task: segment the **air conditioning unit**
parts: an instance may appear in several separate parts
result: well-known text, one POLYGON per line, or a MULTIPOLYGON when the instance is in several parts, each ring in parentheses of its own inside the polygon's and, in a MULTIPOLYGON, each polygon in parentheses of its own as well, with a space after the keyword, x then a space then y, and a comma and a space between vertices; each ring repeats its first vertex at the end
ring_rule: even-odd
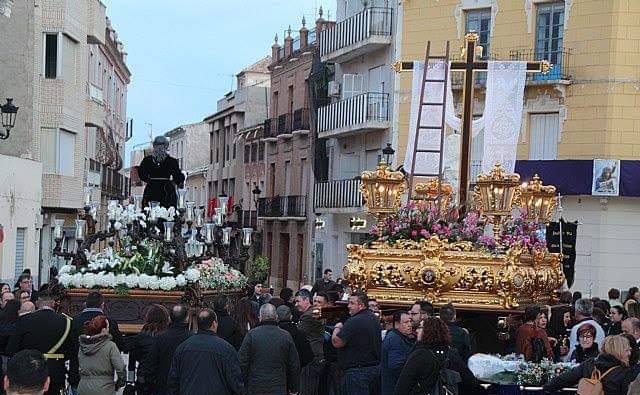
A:
POLYGON ((340 86, 339 82, 335 81, 330 81, 328 85, 328 95, 331 96, 340 96, 340 86))

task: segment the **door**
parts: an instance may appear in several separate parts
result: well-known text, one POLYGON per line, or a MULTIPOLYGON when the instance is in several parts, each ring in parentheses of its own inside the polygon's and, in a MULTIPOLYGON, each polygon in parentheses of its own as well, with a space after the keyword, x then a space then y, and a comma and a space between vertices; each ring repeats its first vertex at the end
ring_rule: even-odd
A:
POLYGON ((564 16, 565 2, 551 3, 539 4, 537 7, 536 30, 536 52, 535 56, 536 60, 541 60, 546 59, 554 66, 550 72, 544 75, 536 76, 535 79, 556 79, 560 77, 560 73, 562 62, 563 34, 564 32, 564 16))
POLYGON ((289 243, 290 241, 288 233, 280 233, 280 258, 282 271, 281 272, 282 283, 283 287, 287 286, 288 277, 289 269, 289 243))
POLYGON ((385 84, 385 65, 381 65, 374 68, 369 69, 368 76, 368 114, 370 118, 381 120, 386 119, 385 115, 387 114, 387 105, 388 105, 385 92, 386 89, 385 84))
POLYGON ((342 95, 342 99, 347 99, 358 95, 362 93, 363 89, 363 75, 357 74, 344 74, 343 76, 342 95))

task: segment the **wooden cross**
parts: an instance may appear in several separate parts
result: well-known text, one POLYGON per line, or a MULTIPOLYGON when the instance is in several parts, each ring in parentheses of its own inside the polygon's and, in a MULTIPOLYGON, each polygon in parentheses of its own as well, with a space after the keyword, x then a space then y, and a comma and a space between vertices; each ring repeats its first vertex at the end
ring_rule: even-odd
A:
MULTIPOLYGON (((459 193, 458 197, 460 206, 464 211, 469 189, 469 184, 472 130, 474 86, 475 71, 488 70, 488 61, 476 60, 476 57, 482 52, 482 48, 476 45, 479 38, 478 34, 473 31, 465 35, 465 46, 463 50, 463 60, 451 62, 450 70, 464 72, 464 76, 462 98, 462 141, 460 165, 459 188, 459 193)), ((526 71, 536 73, 545 73, 549 71, 550 65, 548 61, 544 60, 540 61, 528 61, 526 71)), ((401 71, 413 69, 413 62, 397 62, 392 66, 397 72, 401 71)))

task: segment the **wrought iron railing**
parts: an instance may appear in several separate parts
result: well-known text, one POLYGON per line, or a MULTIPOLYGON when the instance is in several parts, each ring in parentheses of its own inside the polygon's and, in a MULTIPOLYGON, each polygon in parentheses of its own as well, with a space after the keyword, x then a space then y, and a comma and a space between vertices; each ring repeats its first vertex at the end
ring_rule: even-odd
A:
POLYGON ((318 131, 321 132, 347 127, 371 121, 383 122, 389 120, 389 95, 386 93, 363 93, 331 104, 318 109, 318 131))
POLYGON ((527 75, 527 80, 540 81, 572 80, 572 76, 570 68, 570 63, 572 50, 570 48, 560 47, 561 48, 546 50, 542 49, 524 48, 513 49, 509 51, 509 57, 511 60, 526 61, 533 61, 548 60, 551 64, 551 69, 547 74, 537 73, 527 75))
POLYGON ((277 196, 273 197, 260 198, 258 201, 258 217, 306 217, 306 208, 305 204, 306 196, 277 196))
POLYGON ((339 22, 332 28, 321 31, 320 36, 320 55, 322 56, 349 46, 373 36, 390 36, 392 31, 392 8, 370 7, 351 17, 339 22))
POLYGON ((361 182, 357 179, 348 179, 344 180, 339 180, 320 182, 316 183, 314 189, 314 208, 359 208, 363 206, 363 198, 360 189, 361 182))
POLYGON ((309 119, 309 110, 306 108, 301 108, 296 110, 292 113, 282 114, 275 118, 265 120, 264 125, 264 138, 276 137, 283 134, 289 134, 295 131, 302 130, 310 130, 309 119))

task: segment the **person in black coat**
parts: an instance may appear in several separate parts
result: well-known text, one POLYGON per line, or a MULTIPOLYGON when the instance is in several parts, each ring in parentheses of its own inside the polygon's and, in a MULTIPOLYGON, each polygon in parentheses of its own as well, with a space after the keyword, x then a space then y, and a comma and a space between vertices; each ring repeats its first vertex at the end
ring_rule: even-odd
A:
POLYGON ((629 366, 629 357, 631 348, 627 339, 620 335, 607 337, 605 340, 601 350, 601 354, 596 358, 589 359, 568 371, 550 380, 543 388, 545 391, 550 392, 558 391, 564 388, 576 386, 581 378, 590 378, 596 369, 600 372, 604 393, 607 395, 627 395, 630 382, 635 378, 632 370, 629 366))
POLYGON ((169 312, 171 323, 165 332, 157 336, 151 352, 149 373, 146 379, 153 381, 150 385, 152 395, 167 395, 167 380, 175 352, 179 345, 192 335, 187 320, 189 314, 188 308, 180 303, 171 308, 169 312))
POLYGON ((441 318, 447 325, 451 334, 452 344, 457 350, 461 358, 465 361, 467 361, 471 355, 471 339, 468 330, 459 326, 456 322, 456 311, 453 305, 449 303, 441 307, 439 313, 441 318))
POLYGON ((128 371, 136 371, 136 393, 139 395, 147 395, 151 394, 155 395, 154 390, 156 375, 152 351, 155 346, 156 338, 166 330, 169 324, 169 314, 164 306, 157 304, 152 304, 146 314, 143 326, 139 334, 131 338, 131 342, 128 346, 129 351, 129 362, 128 371), (138 364, 136 370, 136 361, 138 364))
POLYGON ((203 309, 198 315, 198 333, 188 338, 179 345, 175 352, 167 382, 167 395, 191 394, 204 395, 245 395, 245 389, 237 353, 229 343, 221 339, 216 335, 217 323, 215 312, 209 309, 203 309))
POLYGON ((578 338, 578 344, 572 353, 569 360, 578 364, 583 362, 590 358, 594 358, 598 356, 599 352, 599 347, 595 340, 596 328, 589 324, 583 324, 578 329, 576 334, 578 338))
POLYGON ((415 349, 409 356, 396 385, 394 395, 424 394, 429 392, 435 385, 441 369, 446 368, 459 373, 461 378, 461 382, 458 389, 460 394, 484 394, 485 392, 451 343, 451 337, 448 327, 444 321, 436 317, 426 317, 420 322, 417 332, 418 338, 415 349))
POLYGON ((44 394, 53 395, 59 395, 61 390, 65 387, 66 373, 65 360, 66 362, 78 347, 74 343, 78 341, 71 334, 72 318, 57 313, 54 309, 55 304, 54 297, 42 292, 39 296, 38 304, 39 310, 22 316, 17 319, 15 333, 10 337, 7 347, 7 354, 13 355, 22 350, 29 349, 37 350, 45 354, 49 371, 50 381, 49 390, 44 394), (61 345, 56 348, 57 343, 61 345))
POLYGON ((314 355, 309 342, 304 334, 298 330, 297 326, 292 321, 292 313, 288 306, 283 305, 276 308, 276 313, 279 327, 290 334, 293 340, 297 350, 300 362, 300 368, 304 367, 312 361, 314 357, 314 355))
POLYGON ((138 175, 140 179, 146 183, 143 196, 143 206, 147 206, 150 201, 156 201, 160 203, 160 206, 167 208, 177 206, 177 202, 176 185, 182 189, 185 178, 176 159, 168 155, 167 151, 169 147, 169 139, 164 136, 157 136, 153 142, 153 154, 144 158, 138 167, 138 175))
POLYGON ((229 315, 228 310, 230 302, 229 298, 225 295, 221 294, 214 301, 214 310, 216 314, 218 324, 217 331, 217 335, 228 342, 237 350, 239 349, 242 342, 243 337, 240 331, 238 323, 229 315))

